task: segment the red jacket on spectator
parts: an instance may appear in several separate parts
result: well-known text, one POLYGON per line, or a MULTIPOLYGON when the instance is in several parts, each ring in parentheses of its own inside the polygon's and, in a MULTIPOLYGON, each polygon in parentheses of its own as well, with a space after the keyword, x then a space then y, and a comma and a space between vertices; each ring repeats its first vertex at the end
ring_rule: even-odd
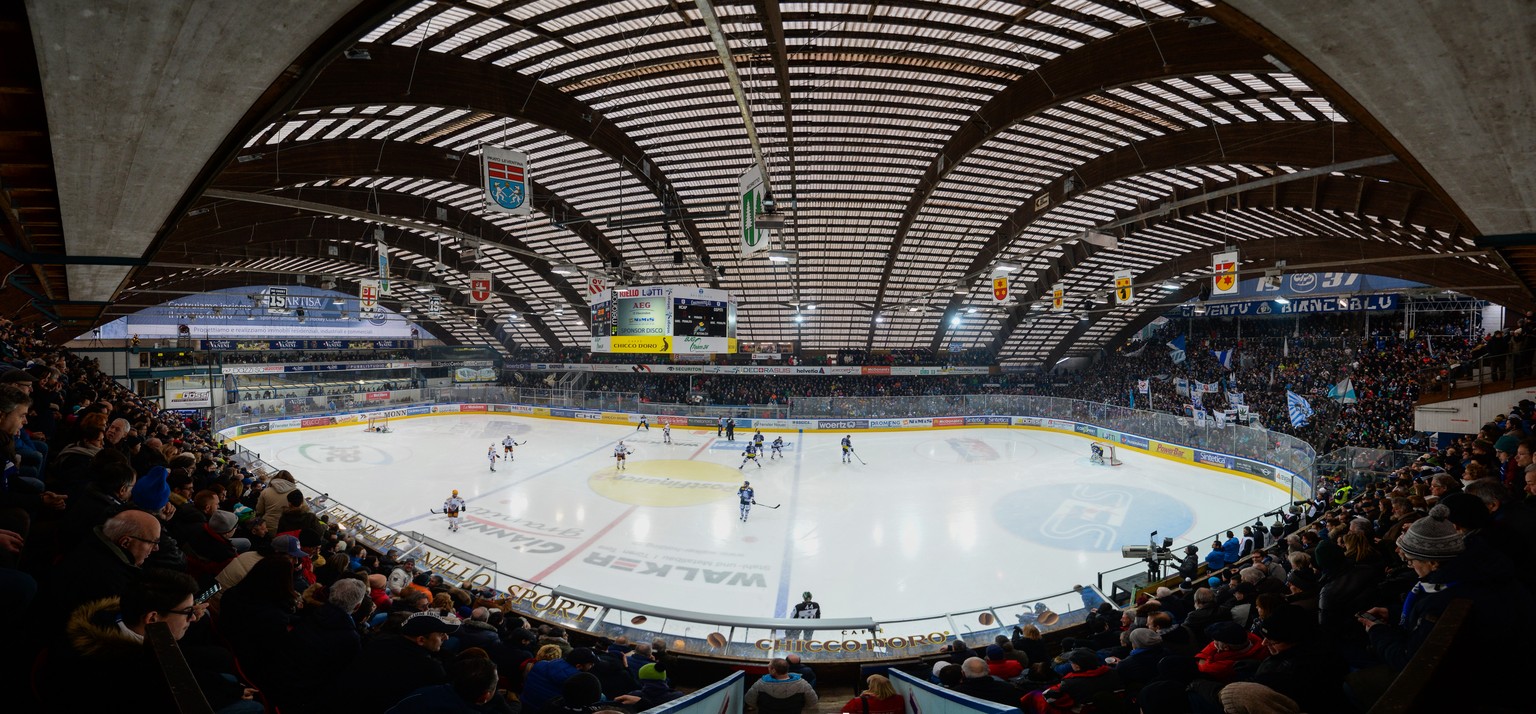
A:
POLYGON ((1237 662, 1247 660, 1259 661, 1268 657, 1269 653, 1259 636, 1251 632, 1247 634, 1248 642, 1246 648, 1217 651, 1218 642, 1214 641, 1208 644, 1197 654, 1198 668, 1200 673, 1223 682, 1232 682, 1235 678, 1233 669, 1237 662))
POLYGON ((991 675, 1006 680, 1012 679, 1019 676, 1023 673, 1023 666, 1016 660, 1007 659, 998 661, 988 661, 988 668, 991 675))

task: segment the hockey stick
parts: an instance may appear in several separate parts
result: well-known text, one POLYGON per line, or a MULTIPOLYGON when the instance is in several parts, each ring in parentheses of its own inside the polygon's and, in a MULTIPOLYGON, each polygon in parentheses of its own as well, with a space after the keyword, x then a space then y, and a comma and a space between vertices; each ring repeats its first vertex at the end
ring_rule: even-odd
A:
POLYGON ((754 501, 753 500, 753 505, 759 505, 765 508, 774 509, 778 509, 782 504, 769 505, 765 504, 760 504, 754 501))
POLYGON ((857 458, 862 465, 867 465, 867 463, 863 461, 861 457, 856 453, 857 452, 850 447, 850 453, 855 456, 856 460, 857 458))

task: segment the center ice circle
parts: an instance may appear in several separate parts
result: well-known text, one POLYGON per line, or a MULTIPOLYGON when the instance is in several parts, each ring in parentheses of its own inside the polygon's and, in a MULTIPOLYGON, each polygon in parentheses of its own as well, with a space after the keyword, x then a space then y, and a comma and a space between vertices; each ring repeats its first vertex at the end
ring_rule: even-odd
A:
POLYGON ((1159 540, 1164 536, 1178 539, 1193 526, 1193 512, 1184 502, 1155 491, 1113 483, 1056 483, 1015 491, 1000 498, 994 508, 994 516, 999 524, 1020 538, 1053 547, 1072 550, 1117 551, 1121 546, 1147 544, 1149 532, 1157 531, 1159 540))
POLYGON ((682 460, 661 460, 651 461, 633 460, 622 470, 610 468, 592 473, 588 478, 589 485, 593 491, 609 499, 632 505, 670 507, 698 505, 734 497, 744 478, 739 470, 713 463, 682 460))

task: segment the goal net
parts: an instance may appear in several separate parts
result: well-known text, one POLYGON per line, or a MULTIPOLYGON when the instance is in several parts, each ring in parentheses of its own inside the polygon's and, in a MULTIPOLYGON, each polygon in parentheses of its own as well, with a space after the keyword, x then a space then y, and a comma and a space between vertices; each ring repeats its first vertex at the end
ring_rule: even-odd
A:
POLYGON ((368 419, 368 425, 366 430, 370 432, 375 432, 386 433, 390 431, 388 417, 384 416, 375 416, 368 419))
POLYGON ((1093 442, 1090 448, 1090 460, 1094 463, 1100 463, 1112 466, 1120 466, 1122 463, 1117 457, 1115 445, 1105 442, 1093 442))

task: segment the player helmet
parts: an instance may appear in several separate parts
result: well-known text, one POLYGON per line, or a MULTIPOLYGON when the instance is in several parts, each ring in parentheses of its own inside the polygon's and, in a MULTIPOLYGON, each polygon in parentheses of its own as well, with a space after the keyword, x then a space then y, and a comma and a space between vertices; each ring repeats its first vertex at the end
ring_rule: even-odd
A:
POLYGON ((456 490, 452 490, 451 495, 453 496, 457 496, 459 492, 456 490))
POLYGON ((803 600, 808 601, 813 599, 811 592, 807 591, 802 593, 803 600))
POLYGON ((749 486, 750 484, 750 482, 748 481, 744 481, 744 486, 749 486))

